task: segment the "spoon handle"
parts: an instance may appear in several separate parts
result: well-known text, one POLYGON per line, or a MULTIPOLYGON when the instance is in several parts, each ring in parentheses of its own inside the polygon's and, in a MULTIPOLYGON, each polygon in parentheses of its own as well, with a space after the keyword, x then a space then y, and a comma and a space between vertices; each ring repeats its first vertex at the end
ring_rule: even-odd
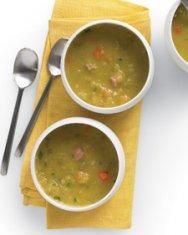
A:
POLYGON ((37 106, 36 106, 31 118, 20 141, 16 150, 15 155, 16 157, 20 157, 22 154, 24 150, 27 143, 27 141, 30 136, 32 128, 33 128, 36 121, 39 115, 41 109, 45 101, 48 94, 54 78, 54 76, 51 76, 41 96, 39 101, 38 102, 37 106))
POLYGON ((14 137, 16 125, 17 123, 18 115, 22 98, 23 93, 23 89, 21 89, 19 88, 16 102, 14 110, 10 127, 6 144, 2 161, 1 168, 1 173, 2 175, 6 175, 8 171, 9 162, 10 158, 11 151, 14 137))

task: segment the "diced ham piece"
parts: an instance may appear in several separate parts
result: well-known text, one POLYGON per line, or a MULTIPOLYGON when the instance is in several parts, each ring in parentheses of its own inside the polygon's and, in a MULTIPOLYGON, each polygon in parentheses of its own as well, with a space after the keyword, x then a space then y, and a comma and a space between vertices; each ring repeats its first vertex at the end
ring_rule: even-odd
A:
POLYGON ((110 78, 110 79, 112 83, 113 86, 116 87, 122 82, 123 78, 123 77, 122 73, 118 73, 114 75, 110 78))
POLYGON ((80 148, 76 148, 73 154, 74 155, 74 159, 77 161, 81 160, 82 159, 84 155, 84 151, 80 148))
POLYGON ((90 177, 88 173, 87 172, 79 171, 78 171, 76 175, 76 179, 79 184, 83 184, 87 183, 90 177))
POLYGON ((88 71, 94 70, 98 68, 97 67, 95 63, 87 63, 85 66, 88 71))

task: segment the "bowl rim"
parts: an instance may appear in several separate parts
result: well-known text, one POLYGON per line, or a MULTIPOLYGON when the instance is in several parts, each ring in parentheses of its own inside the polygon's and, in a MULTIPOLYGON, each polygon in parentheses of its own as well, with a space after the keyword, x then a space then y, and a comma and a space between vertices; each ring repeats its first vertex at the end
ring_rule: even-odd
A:
POLYGON ((104 124, 98 121, 89 118, 79 117, 73 117, 69 118, 63 119, 53 124, 46 129, 40 136, 37 140, 32 151, 30 167, 31 167, 31 173, 34 184, 36 188, 42 197, 48 202, 58 208, 64 210, 74 212, 79 212, 88 211, 96 208, 102 205, 112 198, 119 188, 124 178, 125 172, 125 154, 122 146, 119 139, 118 138, 114 132, 108 127, 104 124), (51 197, 44 191, 37 178, 35 168, 35 164, 36 154, 39 147, 42 141, 53 131, 58 128, 70 124, 82 124, 89 125, 102 131, 111 141, 116 150, 118 159, 118 173, 116 181, 109 192, 101 199, 98 201, 92 204, 84 206, 79 206, 77 207, 59 202, 51 197))
POLYGON ((63 84, 67 92, 74 101, 82 107, 88 110, 96 113, 105 114, 112 114, 121 112, 126 110, 136 105, 146 94, 151 86, 153 80, 154 72, 154 61, 153 54, 151 48, 149 44, 145 38, 137 29, 130 25, 126 23, 116 20, 106 19, 102 19, 104 20, 96 20, 88 23, 82 26, 72 34, 65 46, 62 56, 61 61, 61 76, 63 84), (68 49, 74 39, 83 31, 88 28, 96 25, 100 25, 101 24, 111 24, 115 25, 120 26, 127 29, 137 36, 137 37, 142 43, 147 52, 148 58, 149 63, 148 74, 146 81, 142 89, 134 98, 127 102, 119 106, 111 107, 101 107, 95 106, 86 102, 79 97, 73 90, 70 85, 67 78, 65 70, 65 60, 68 49))
POLYGON ((180 68, 186 72, 188 72, 188 61, 184 60, 184 58, 179 54, 178 50, 177 50, 172 37, 172 24, 175 13, 181 2, 180 0, 177 0, 171 7, 166 18, 165 29, 165 33, 166 44, 169 52, 171 56, 176 63, 180 68))

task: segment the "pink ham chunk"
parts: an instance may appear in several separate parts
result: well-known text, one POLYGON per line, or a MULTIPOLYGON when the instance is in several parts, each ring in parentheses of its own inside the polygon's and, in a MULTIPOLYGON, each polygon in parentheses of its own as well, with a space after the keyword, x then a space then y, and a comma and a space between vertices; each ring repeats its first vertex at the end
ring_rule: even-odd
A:
POLYGON ((84 151, 79 147, 77 148, 76 148, 73 154, 74 155, 74 159, 77 161, 81 160, 84 156, 84 151))
POLYGON ((120 73, 116 73, 118 74, 113 75, 110 79, 113 86, 116 87, 121 83, 123 79, 123 75, 120 73))

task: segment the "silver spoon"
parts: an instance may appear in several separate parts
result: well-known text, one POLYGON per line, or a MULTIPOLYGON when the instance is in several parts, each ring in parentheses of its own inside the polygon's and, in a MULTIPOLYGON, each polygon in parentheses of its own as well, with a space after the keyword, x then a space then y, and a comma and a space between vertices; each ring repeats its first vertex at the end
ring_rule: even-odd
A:
POLYGON ((64 48, 67 41, 67 39, 63 39, 63 38, 58 40, 52 49, 48 60, 48 67, 50 74, 50 79, 49 79, 47 84, 36 107, 29 122, 25 131, 19 143, 15 153, 15 156, 20 157, 22 154, 24 150, 27 143, 27 141, 31 133, 31 131, 37 119, 43 104, 48 94, 53 81, 56 78, 61 74, 60 66, 62 53, 64 48))
POLYGON ((188 0, 181 0, 182 3, 187 10, 188 10, 188 0))
POLYGON ((35 78, 38 70, 38 57, 36 53, 29 49, 25 48, 21 50, 20 50, 17 55, 15 60, 13 72, 14 78, 14 80, 18 87, 18 93, 16 102, 10 127, 6 144, 2 161, 1 168, 1 173, 2 175, 6 175, 8 170, 9 163, 12 146, 13 141, 16 127, 19 110, 23 93, 24 89, 29 86, 31 85, 35 78))

